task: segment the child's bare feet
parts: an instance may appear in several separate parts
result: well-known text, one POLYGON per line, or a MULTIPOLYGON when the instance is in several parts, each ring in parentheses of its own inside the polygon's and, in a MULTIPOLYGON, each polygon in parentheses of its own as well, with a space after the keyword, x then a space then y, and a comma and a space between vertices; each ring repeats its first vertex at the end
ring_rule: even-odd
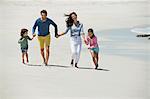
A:
POLYGON ((96 69, 98 69, 98 63, 95 68, 96 69))
POLYGON ((22 61, 23 64, 25 64, 24 59, 22 61))

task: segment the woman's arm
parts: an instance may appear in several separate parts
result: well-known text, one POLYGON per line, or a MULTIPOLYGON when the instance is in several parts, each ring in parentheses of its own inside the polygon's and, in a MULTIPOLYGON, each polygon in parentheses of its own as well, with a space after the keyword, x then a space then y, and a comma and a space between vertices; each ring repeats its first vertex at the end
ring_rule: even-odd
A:
POLYGON ((70 29, 70 27, 67 27, 66 31, 60 34, 59 35, 59 36, 63 36, 63 35, 67 34, 70 29))
POLYGON ((59 34, 59 36, 62 36, 66 34, 67 33, 62 32, 64 33, 59 34))
POLYGON ((85 44, 88 45, 89 45, 89 38, 88 37, 84 39, 85 44))

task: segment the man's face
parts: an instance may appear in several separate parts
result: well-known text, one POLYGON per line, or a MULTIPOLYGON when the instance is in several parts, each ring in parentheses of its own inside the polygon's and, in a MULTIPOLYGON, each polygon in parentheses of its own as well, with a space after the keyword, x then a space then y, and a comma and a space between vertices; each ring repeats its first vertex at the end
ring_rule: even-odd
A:
POLYGON ((44 13, 41 13, 41 17, 44 21, 47 17, 48 16, 44 13))

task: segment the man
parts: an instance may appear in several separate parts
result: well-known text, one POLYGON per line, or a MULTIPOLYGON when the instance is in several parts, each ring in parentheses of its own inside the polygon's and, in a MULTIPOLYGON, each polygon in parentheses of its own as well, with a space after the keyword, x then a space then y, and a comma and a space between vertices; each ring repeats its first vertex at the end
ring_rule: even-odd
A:
POLYGON ((42 55, 44 65, 47 65, 48 64, 49 54, 49 50, 51 38, 49 30, 51 29, 49 29, 51 24, 52 25, 55 27, 55 37, 58 38, 58 36, 57 31, 58 33, 57 25, 52 20, 47 17, 47 11, 45 10, 43 10, 39 13, 41 14, 41 18, 38 18, 35 23, 32 30, 33 37, 34 37, 36 36, 35 31, 37 26, 38 28, 38 40, 40 45, 41 53, 41 57, 42 55), (45 56, 44 49, 46 49, 46 59, 45 56))

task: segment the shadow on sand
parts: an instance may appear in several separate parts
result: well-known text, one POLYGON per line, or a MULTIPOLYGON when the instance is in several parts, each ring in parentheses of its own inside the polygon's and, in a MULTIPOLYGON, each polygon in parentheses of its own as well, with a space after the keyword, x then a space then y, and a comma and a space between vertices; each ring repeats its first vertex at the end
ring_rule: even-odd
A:
MULTIPOLYGON (((78 69, 82 69, 93 70, 98 70, 105 71, 109 71, 111 70, 99 68, 98 69, 85 67, 78 67, 78 69)), ((55 67, 68 68, 72 68, 72 66, 59 65, 46 65, 48 66, 55 67)), ((31 66, 41 66, 43 65, 33 64, 26 64, 24 65, 31 66)))
POLYGON ((98 70, 107 71, 111 71, 107 69, 97 68, 99 69, 92 68, 82 67, 78 67, 78 69, 87 69, 98 70))

